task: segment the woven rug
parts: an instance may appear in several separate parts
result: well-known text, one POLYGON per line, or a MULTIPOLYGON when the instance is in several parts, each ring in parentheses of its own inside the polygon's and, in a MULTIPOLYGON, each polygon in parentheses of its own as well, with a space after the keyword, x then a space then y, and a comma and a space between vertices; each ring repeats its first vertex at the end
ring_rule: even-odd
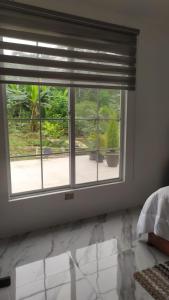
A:
POLYGON ((157 265, 152 268, 149 268, 140 272, 136 272, 134 275, 135 280, 137 280, 140 284, 154 299, 159 300, 168 300, 169 298, 169 261, 165 263, 157 265))

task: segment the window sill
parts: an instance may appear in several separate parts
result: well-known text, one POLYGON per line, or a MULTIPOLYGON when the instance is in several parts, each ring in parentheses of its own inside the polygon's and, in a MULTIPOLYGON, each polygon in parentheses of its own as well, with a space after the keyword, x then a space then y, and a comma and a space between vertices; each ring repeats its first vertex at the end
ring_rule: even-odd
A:
MULTIPOLYGON (((32 193, 28 193, 13 195, 10 196, 8 201, 11 202, 13 202, 23 200, 27 200, 31 198, 36 198, 49 196, 66 194, 67 193, 74 193, 78 191, 84 191, 86 190, 99 188, 103 187, 110 186, 118 184, 122 184, 126 181, 124 179, 118 178, 117 180, 102 182, 97 183, 89 185, 90 184, 84 185, 79 185, 73 188, 69 187, 61 189, 46 190, 34 192, 32 193)), ((71 200, 73 200, 72 198, 71 200)), ((66 199, 65 201, 67 201, 66 199)))

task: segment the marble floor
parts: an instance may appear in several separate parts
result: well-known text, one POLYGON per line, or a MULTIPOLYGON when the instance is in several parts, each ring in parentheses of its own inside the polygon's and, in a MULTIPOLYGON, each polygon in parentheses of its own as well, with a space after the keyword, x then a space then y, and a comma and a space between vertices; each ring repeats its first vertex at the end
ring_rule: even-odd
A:
POLYGON ((142 240, 137 240, 136 233, 136 226, 139 210, 130 210, 110 214, 66 225, 26 234, 19 237, 4 240, 0 240, 0 277, 4 275, 11 275, 11 287, 0 290, 0 300, 89 300, 148 300, 152 299, 145 290, 136 283, 133 278, 134 272, 168 260, 168 258, 153 248, 147 245, 144 237, 142 240))

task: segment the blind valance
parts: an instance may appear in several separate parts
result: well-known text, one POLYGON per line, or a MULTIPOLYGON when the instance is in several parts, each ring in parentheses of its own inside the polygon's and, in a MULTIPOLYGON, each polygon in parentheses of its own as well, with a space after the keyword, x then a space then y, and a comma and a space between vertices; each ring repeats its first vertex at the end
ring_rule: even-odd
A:
POLYGON ((0 3, 0 82, 27 83, 35 84, 39 83, 69 86, 98 87, 114 88, 130 90, 135 90, 136 72, 136 51, 138 30, 125 27, 79 17, 22 4, 2 0, 0 3))

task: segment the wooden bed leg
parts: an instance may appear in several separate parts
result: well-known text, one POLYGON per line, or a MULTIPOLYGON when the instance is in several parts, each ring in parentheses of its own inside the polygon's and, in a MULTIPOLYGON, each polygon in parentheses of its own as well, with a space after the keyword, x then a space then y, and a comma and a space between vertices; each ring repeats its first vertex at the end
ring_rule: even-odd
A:
POLYGON ((153 233, 148 233, 148 244, 155 247, 159 250, 165 254, 169 256, 169 241, 166 240, 158 236, 153 233))

